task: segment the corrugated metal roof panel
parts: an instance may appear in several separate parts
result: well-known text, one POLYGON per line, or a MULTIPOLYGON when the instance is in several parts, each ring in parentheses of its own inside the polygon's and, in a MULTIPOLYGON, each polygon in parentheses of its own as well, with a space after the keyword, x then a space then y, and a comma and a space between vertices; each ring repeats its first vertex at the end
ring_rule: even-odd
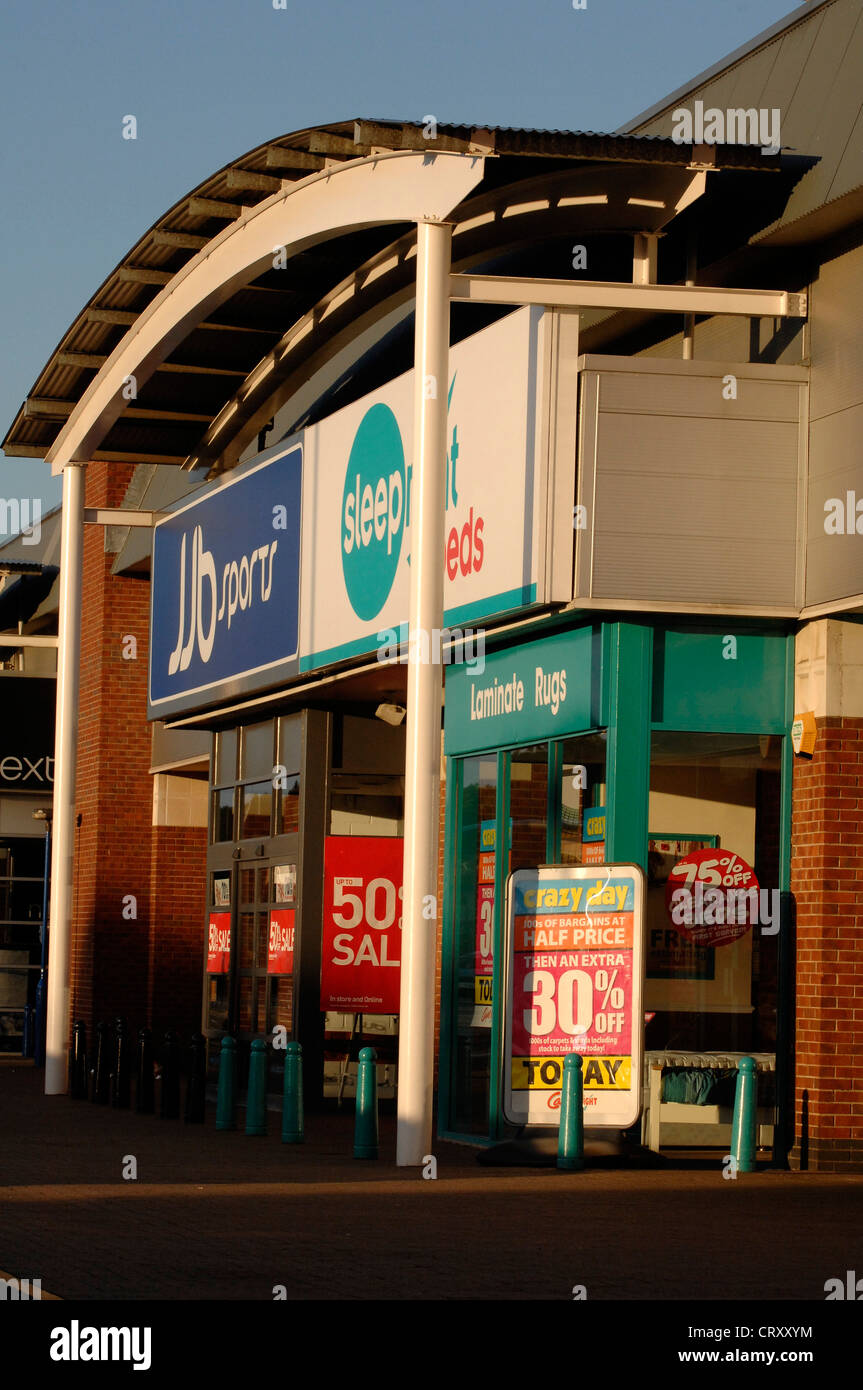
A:
POLYGON ((863 178, 859 124, 863 107, 863 10, 859 0, 823 0, 822 4, 808 6, 789 15, 780 29, 773 28, 671 96, 622 131, 643 134, 670 134, 674 109, 698 100, 723 111, 735 107, 781 110, 781 142, 784 149, 816 157, 818 162, 804 174, 790 196, 782 216, 770 230, 791 225, 860 186, 863 178))

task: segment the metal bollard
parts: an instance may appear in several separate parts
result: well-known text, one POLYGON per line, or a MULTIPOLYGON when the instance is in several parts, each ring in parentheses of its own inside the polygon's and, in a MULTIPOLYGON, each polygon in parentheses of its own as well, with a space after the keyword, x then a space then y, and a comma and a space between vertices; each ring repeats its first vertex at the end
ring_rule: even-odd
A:
POLYGON ((297 1042, 288 1042, 286 1050, 283 1096, 282 1143, 304 1143, 303 1088, 302 1065, 302 1046, 297 1042))
POLYGON ((94 1079, 92 1099, 94 1103, 108 1104, 110 1087, 110 1028, 105 1022, 99 1022, 96 1027, 96 1054, 93 1072, 94 1079))
POLYGON ((732 1127, 731 1153, 736 1162, 736 1172, 754 1172, 756 1168, 757 1078, 756 1062, 751 1056, 739 1059, 732 1127))
POLYGON ((73 1030, 71 1069, 71 1098, 87 1100, 88 1092, 87 1050, 86 1039, 86 1027, 84 1022, 79 1020, 74 1023, 73 1030))
POLYGON ((35 1041, 34 1046, 34 1054, 36 1067, 45 1067, 46 1040, 47 1002, 47 971, 43 968, 40 973, 40 977, 37 983, 34 1028, 35 1041))
POLYGON ((35 1051, 34 1020, 32 1007, 27 1003, 23 1010, 22 1033, 22 1058, 33 1058, 35 1051))
POLYGON ((130 1054, 131 1042, 125 1019, 118 1017, 115 1022, 113 1049, 112 1082, 111 1104, 116 1108, 129 1108, 131 1100, 131 1058, 130 1054))
POLYGON ((187 1086, 184 1118, 186 1123, 203 1123, 205 1118, 206 1074, 206 1039, 201 1033, 192 1035, 190 1048, 191 1060, 190 1074, 187 1086))
POLYGON ((252 1041, 247 1096, 245 1133, 249 1136, 262 1136, 267 1134, 266 1099, 267 1057, 267 1044, 262 1038, 252 1041))
POLYGON ((379 1139, 376 1058, 375 1048, 363 1047, 359 1054, 356 1101, 354 1147, 353 1156, 358 1159, 377 1159, 379 1152, 379 1139))
POLYGON ((136 1112, 144 1114, 155 1114, 154 1064, 151 1029, 141 1028, 138 1035, 136 1100, 136 1112))
POLYGON ((162 1071, 162 1084, 160 1108, 162 1118, 177 1119, 180 1113, 180 1074, 178 1040, 174 1031, 169 1029, 164 1036, 162 1071))
POLYGON ((575 1053, 568 1053, 564 1059, 560 1113, 557 1168, 569 1171, 578 1171, 584 1168, 583 1148, 584 1144, 583 1115, 583 1058, 575 1053))
POLYGON ((230 1036, 224 1036, 221 1043, 219 1076, 218 1081, 216 1131, 230 1131, 236 1129, 235 1110, 236 1076, 236 1041, 230 1036))

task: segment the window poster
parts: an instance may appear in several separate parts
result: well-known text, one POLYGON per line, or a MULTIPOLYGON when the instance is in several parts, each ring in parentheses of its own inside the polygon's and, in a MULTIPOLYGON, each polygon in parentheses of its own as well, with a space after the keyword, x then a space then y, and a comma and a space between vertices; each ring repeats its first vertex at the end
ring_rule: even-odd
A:
POLYGON ((511 1123, 550 1125, 559 1120, 563 1065, 568 1053, 582 1056, 585 1124, 626 1128, 639 1117, 641 1101, 644 874, 637 864, 550 866, 516 870, 508 879, 507 928, 507 1008, 505 1020, 504 1114, 511 1123))
POLYGON ((274 898, 276 903, 285 904, 294 903, 296 894, 297 864, 275 865, 273 871, 273 878, 274 898))
POLYGON ((213 901, 216 907, 228 908, 231 904, 231 883, 230 872, 226 873, 218 873, 213 876, 213 901))
POLYGON ((732 926, 701 923, 703 900, 702 884, 712 885, 730 864, 733 882, 740 890, 758 884, 748 863, 741 856, 721 847, 718 834, 665 834, 650 832, 648 847, 645 1008, 657 1012, 743 1013, 751 1011, 752 930, 747 920, 732 926), (691 889, 694 912, 675 911, 675 887, 691 889))

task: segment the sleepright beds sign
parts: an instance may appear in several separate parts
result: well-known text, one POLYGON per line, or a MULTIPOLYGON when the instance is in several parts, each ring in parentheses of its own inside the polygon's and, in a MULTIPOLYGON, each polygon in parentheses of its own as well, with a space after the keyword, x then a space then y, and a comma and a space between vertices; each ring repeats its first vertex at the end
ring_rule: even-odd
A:
POLYGON ((553 1125, 559 1121, 563 1060, 569 1052, 583 1057, 584 1125, 628 1128, 640 1116, 643 1043, 642 1000, 644 916, 644 874, 637 864, 554 866, 518 870, 508 879, 507 1008, 505 1029, 504 1114, 511 1123, 553 1125))
MULTIPOLYGON (((448 381, 428 386, 447 397, 444 574, 444 624, 451 629, 472 626, 489 617, 571 596, 572 516, 574 469, 574 400, 567 375, 576 368, 577 325, 561 327, 553 313, 525 307, 451 348, 448 381)), ((300 670, 305 671, 394 644, 397 631, 406 639, 411 571, 414 375, 410 372, 305 430, 306 482, 304 492, 303 574, 300 670)))
POLYGON ((170 514, 154 530, 149 693, 150 716, 156 717, 206 705, 296 674, 299 640, 299 594, 302 485, 302 444, 295 443, 170 514))

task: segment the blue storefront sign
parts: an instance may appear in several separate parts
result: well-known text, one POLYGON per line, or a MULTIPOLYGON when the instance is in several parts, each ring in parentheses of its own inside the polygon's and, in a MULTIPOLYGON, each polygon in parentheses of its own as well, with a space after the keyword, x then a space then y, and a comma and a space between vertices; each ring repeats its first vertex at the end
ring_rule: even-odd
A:
POLYGON ((293 444, 173 512, 154 529, 149 690, 149 716, 159 718, 276 684, 298 671, 302 444, 293 444))

